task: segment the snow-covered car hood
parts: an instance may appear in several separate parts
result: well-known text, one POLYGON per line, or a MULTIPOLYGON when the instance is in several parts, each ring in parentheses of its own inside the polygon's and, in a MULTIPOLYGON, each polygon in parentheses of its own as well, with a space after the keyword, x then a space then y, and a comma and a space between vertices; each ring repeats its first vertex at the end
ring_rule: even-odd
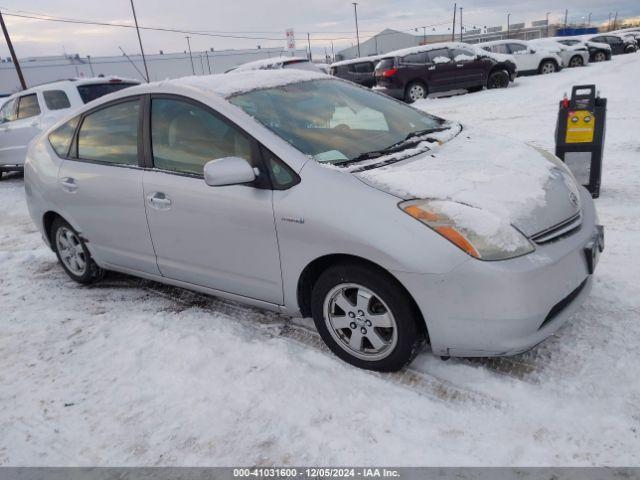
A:
POLYGON ((419 198, 448 200, 482 209, 484 215, 489 214, 513 225, 529 237, 556 225, 580 212, 579 193, 572 175, 555 160, 551 154, 530 145, 501 136, 484 132, 479 129, 465 127, 457 136, 441 144, 433 143, 430 150, 393 164, 353 173, 369 185, 405 199, 419 198))

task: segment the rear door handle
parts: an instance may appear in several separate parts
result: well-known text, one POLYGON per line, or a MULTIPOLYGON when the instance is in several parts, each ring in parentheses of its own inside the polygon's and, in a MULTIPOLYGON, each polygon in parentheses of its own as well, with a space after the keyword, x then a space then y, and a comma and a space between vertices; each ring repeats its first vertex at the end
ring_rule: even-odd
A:
POLYGON ((63 189, 64 190, 68 192, 73 193, 77 191, 78 187, 77 183, 76 183, 74 178, 69 177, 65 177, 61 179, 60 180, 60 184, 63 189))
POLYGON ((150 206, 156 209, 161 210, 165 210, 170 208, 172 203, 171 199, 165 194, 161 192, 155 192, 147 196, 147 200, 150 206))

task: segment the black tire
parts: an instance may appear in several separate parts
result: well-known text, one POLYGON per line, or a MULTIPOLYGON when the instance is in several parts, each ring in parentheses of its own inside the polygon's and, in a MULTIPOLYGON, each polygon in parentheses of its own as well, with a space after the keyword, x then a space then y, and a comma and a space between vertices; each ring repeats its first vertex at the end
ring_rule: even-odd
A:
POLYGON ((422 99, 426 99, 428 94, 428 90, 427 86, 423 83, 419 81, 413 81, 406 86, 405 93, 405 101, 408 103, 413 103, 418 100, 422 99), (423 92, 421 95, 417 95, 417 92, 421 90, 423 92))
POLYGON ((503 88, 507 88, 509 85, 509 75, 507 71, 501 70, 497 70, 492 72, 491 72, 487 80, 486 88, 488 89, 503 88))
POLYGON ((540 63, 538 71, 539 74, 547 74, 554 73, 558 71, 558 66, 554 61, 550 60, 544 60, 540 63))
POLYGON ((584 65, 584 61, 582 57, 580 55, 576 55, 571 58, 569 62, 569 67, 573 68, 576 67, 580 67, 584 65))
POLYGON ((593 61, 595 62, 599 62, 606 61, 606 54, 602 51, 596 51, 593 56, 593 61))
POLYGON ((4 173, 3 171, 0 171, 0 179, 1 181, 4 173))
MULTIPOLYGON (((412 361, 420 351, 425 339, 425 330, 424 323, 413 300, 393 277, 372 267, 356 263, 346 263, 330 267, 321 274, 313 287, 311 297, 311 309, 315 325, 324 342, 334 354, 346 362, 360 368, 378 371, 397 371, 412 361), (369 302, 375 302, 378 298, 384 303, 395 322, 395 345, 387 347, 388 351, 383 351, 384 358, 364 359, 349 352, 347 347, 341 345, 334 335, 341 335, 331 325, 329 319, 325 320, 325 302, 330 305, 331 292, 346 284, 351 285, 355 284, 362 288, 367 289, 375 295, 369 302)), ((353 319, 361 321, 373 311, 369 308, 365 316, 353 319)), ((379 330, 369 322, 367 327, 372 331, 379 330)), ((360 344, 364 346, 370 341, 365 340, 360 344)), ((350 328, 343 328, 344 336, 350 328)), ((361 327, 349 327, 358 330, 361 327)), ((343 319, 347 315, 345 310, 343 319)), ((348 292, 346 289, 339 292, 348 292)))
POLYGON ((104 275, 104 271, 95 263, 82 238, 68 222, 59 217, 53 221, 51 228, 50 237, 51 244, 55 252, 62 267, 72 280, 82 284, 91 284, 101 279, 104 275), (85 268, 74 270, 68 266, 69 260, 63 260, 62 255, 65 254, 59 250, 63 249, 58 236, 63 236, 63 232, 69 232, 73 234, 74 244, 79 250, 78 254, 84 261, 85 268))

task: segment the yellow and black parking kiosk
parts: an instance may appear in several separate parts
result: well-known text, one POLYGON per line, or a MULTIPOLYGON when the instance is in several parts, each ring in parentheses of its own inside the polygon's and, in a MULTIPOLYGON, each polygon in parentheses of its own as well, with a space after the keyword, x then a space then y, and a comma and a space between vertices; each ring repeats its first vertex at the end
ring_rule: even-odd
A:
POLYGON ((578 182, 587 188, 594 198, 599 197, 602 168, 602 158, 604 143, 606 119, 606 108, 607 100, 597 95, 595 85, 581 85, 572 87, 572 94, 570 100, 565 97, 560 103, 556 132, 556 156, 563 160, 572 172, 578 182))

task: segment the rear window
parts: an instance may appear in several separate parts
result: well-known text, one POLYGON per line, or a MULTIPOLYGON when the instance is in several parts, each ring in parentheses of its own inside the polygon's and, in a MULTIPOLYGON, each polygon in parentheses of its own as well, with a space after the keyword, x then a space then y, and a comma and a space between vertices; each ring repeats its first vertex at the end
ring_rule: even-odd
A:
POLYGON ((62 125, 52 132, 49 136, 49 141, 56 154, 61 157, 67 157, 69 150, 70 144, 78 122, 78 117, 75 117, 62 125))
POLYGON ((87 103, 108 94, 136 85, 135 83, 118 82, 120 83, 107 83, 99 84, 79 85, 77 88, 80 95, 84 103, 87 103))
POLYGON ((46 105, 49 110, 54 110, 65 109, 70 107, 70 103, 68 98, 65 92, 61 90, 51 90, 47 91, 43 91, 43 95, 46 105))
POLYGON ((372 73, 374 70, 374 64, 370 62, 361 62, 363 63, 351 64, 349 66, 349 70, 350 72, 359 73, 372 73))

